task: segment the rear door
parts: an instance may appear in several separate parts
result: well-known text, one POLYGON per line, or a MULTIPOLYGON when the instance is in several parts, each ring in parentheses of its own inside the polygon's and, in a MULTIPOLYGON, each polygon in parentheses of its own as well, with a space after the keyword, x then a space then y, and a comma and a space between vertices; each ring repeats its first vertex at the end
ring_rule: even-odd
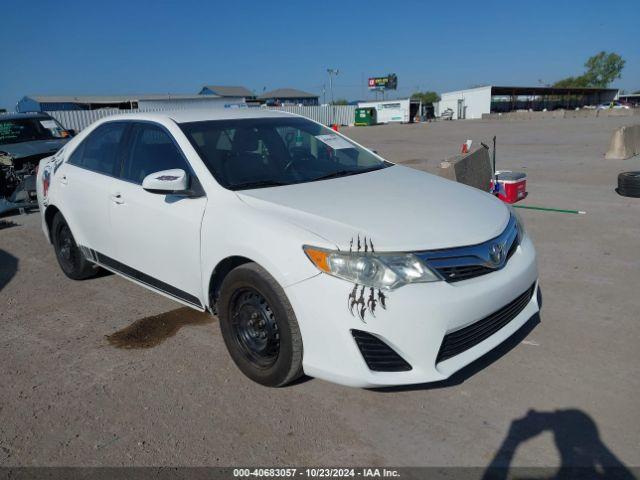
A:
POLYGON ((202 308, 202 291, 200 249, 200 232, 202 219, 207 201, 205 196, 194 198, 181 195, 169 195, 146 192, 141 185, 146 175, 163 170, 181 169, 187 172, 193 185, 197 180, 188 162, 170 133, 161 125, 151 122, 134 122, 130 130, 119 176, 112 184, 110 193, 112 230, 117 244, 116 269, 129 276, 191 306, 202 308))
POLYGON ((114 254, 116 246, 113 241, 109 218, 111 201, 110 197, 115 174, 120 164, 120 155, 127 126, 126 122, 109 122, 98 127, 79 144, 53 178, 58 192, 58 205, 70 226, 77 244, 108 255, 114 254))

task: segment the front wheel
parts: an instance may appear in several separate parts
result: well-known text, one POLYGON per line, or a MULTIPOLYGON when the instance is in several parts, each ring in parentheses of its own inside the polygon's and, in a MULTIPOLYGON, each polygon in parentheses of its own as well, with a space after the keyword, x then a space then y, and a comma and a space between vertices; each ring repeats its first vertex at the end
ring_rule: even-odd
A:
POLYGON ((302 362, 303 344, 296 317, 284 291, 268 272, 255 263, 247 263, 236 268, 227 275, 222 284, 217 304, 220 326, 224 341, 234 362, 246 376, 258 383, 273 387, 283 386, 293 381, 302 375, 302 362))
POLYGON ((57 259, 60 266, 67 277, 76 280, 80 280, 89 278, 95 275, 97 271, 96 267, 86 260, 76 243, 69 227, 62 214, 58 212, 53 219, 51 231, 52 241, 57 259))

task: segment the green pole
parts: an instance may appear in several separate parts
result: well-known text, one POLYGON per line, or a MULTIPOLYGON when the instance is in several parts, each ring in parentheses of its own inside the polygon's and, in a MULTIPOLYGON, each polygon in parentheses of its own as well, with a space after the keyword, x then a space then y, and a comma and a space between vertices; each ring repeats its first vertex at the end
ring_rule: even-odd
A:
POLYGON ((542 207, 532 206, 517 205, 513 205, 514 208, 530 209, 533 210, 546 211, 562 213, 577 214, 586 214, 586 212, 585 211, 573 210, 559 209, 542 207))

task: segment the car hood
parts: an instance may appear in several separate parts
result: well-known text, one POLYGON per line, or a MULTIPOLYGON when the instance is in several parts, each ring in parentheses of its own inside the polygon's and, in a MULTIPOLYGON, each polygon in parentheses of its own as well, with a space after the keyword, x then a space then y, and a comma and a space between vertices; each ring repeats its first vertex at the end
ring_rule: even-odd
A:
POLYGON ((328 180, 286 186, 240 191, 235 193, 246 203, 269 214, 273 214, 324 238, 341 249, 349 249, 352 239, 367 237, 378 251, 413 251, 474 245, 498 236, 509 222, 509 211, 499 200, 488 193, 417 170, 396 165, 382 170, 328 180))
POLYGON ((38 156, 42 157, 51 155, 58 151, 63 146, 67 143, 68 139, 63 139, 36 140, 32 141, 0 145, 0 151, 6 152, 17 159, 25 157, 38 156))

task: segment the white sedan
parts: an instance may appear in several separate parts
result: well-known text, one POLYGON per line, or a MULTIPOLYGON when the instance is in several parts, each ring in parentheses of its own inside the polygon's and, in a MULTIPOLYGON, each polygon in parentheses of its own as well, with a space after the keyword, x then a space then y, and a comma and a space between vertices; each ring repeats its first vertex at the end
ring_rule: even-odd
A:
POLYGON ((304 374, 348 385, 366 387, 421 383, 444 379, 506 340, 538 311, 535 251, 517 216, 491 194, 389 162, 342 135, 300 116, 254 109, 117 115, 98 121, 71 140, 58 154, 41 161, 37 184, 43 230, 53 246, 61 268, 70 279, 87 279, 102 267, 158 293, 199 310, 217 313, 226 346, 239 369, 256 382, 271 386, 283 386, 304 374))

